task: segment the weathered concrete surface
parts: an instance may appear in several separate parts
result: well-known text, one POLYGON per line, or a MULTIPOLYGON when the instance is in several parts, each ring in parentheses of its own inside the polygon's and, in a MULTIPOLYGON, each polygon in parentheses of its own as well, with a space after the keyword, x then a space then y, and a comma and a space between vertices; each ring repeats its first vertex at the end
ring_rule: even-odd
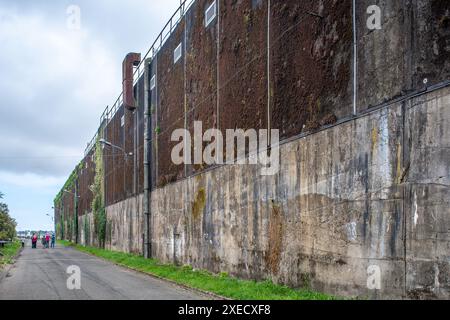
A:
MULTIPOLYGON (((106 207, 107 220, 106 231, 105 248, 109 250, 139 254, 143 254, 143 235, 144 231, 143 202, 143 194, 106 207)), ((93 214, 89 213, 79 218, 79 240, 82 245, 89 246, 98 246, 98 239, 96 234, 93 214)))
POLYGON ((139 196, 128 199, 106 208, 107 217, 106 240, 106 248, 111 250, 131 253, 142 254, 143 252, 143 234, 144 230, 143 203, 143 195, 139 195, 139 196))
POLYGON ((78 218, 78 223, 79 229, 78 227, 80 245, 81 244, 84 246, 97 246, 98 244, 97 238, 96 238, 94 222, 94 217, 92 213, 88 213, 78 218))
POLYGON ((371 0, 358 0, 356 8, 358 55, 357 71, 358 77, 358 111, 364 110, 409 92, 435 84, 450 77, 450 2, 446 0, 380 0, 375 2, 371 0), (367 21, 371 15, 366 12, 369 7, 376 4, 381 10, 381 30, 370 30, 367 26, 367 21))
POLYGON ((407 271, 407 293, 409 298, 431 298, 450 297, 450 128, 450 90, 447 89, 410 102, 405 106, 407 109, 405 123, 405 164, 410 167, 405 192, 405 208, 407 240, 406 245, 407 271))
POLYGON ((314 289, 336 294, 365 296, 371 298, 431 297, 449 298, 449 230, 450 222, 448 181, 449 177, 449 125, 450 89, 446 88, 434 93, 388 107, 335 127, 281 146, 281 169, 278 175, 271 177, 261 177, 257 166, 226 166, 154 191, 152 197, 154 255, 163 261, 187 264, 217 272, 222 271, 246 278, 272 278, 277 282, 296 287, 309 285, 314 289), (371 270, 381 270, 381 290, 370 290, 367 284, 371 270))

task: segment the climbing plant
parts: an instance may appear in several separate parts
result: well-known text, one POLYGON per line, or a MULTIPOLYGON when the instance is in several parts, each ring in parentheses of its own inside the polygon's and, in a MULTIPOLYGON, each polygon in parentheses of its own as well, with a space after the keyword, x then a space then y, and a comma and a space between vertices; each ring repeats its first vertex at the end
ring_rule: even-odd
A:
POLYGON ((84 227, 85 241, 85 245, 89 245, 90 243, 90 228, 89 219, 87 214, 85 214, 84 217, 84 227))
POLYGON ((92 205, 91 206, 94 217, 94 226, 100 248, 105 246, 106 232, 106 212, 104 202, 104 177, 103 158, 103 154, 100 141, 99 143, 99 138, 97 138, 95 149, 95 174, 94 183, 91 188, 93 195, 92 205))
POLYGON ((66 221, 67 225, 67 232, 64 232, 67 234, 67 238, 70 242, 72 239, 72 230, 73 232, 72 226, 72 222, 70 218, 66 221))
MULTIPOLYGON (((60 219, 56 226, 56 231, 60 239, 72 240, 76 237, 77 227, 78 223, 75 202, 74 205, 74 210, 73 215, 71 220, 70 213, 64 211, 64 206, 66 201, 66 197, 64 195, 65 190, 74 190, 76 187, 76 183, 79 177, 79 173, 84 163, 80 162, 75 168, 54 200, 54 207, 61 211, 60 219)), ((68 201, 76 201, 73 197, 68 201)))
POLYGON ((64 223, 65 225, 64 215, 62 212, 60 216, 59 229, 58 228, 59 232, 59 237, 61 240, 65 240, 64 223))

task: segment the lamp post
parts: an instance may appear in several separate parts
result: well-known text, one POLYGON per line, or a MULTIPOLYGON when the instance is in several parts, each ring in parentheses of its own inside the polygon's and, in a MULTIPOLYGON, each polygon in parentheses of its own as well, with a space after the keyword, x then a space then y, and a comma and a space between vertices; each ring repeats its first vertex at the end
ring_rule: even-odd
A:
POLYGON ((50 217, 52 221, 53 225, 54 232, 56 232, 55 224, 54 221, 54 217, 52 215, 48 214, 45 215, 49 217, 50 217))
POLYGON ((126 157, 133 156, 133 152, 131 152, 127 153, 122 147, 115 145, 108 141, 104 139, 100 139, 99 142, 104 145, 106 145, 112 148, 117 149, 123 152, 126 157))
MULTIPOLYGON (((132 152, 127 153, 125 149, 119 146, 115 145, 108 141, 103 138, 99 140, 99 142, 100 144, 108 146, 114 149, 120 150, 124 155, 125 157, 125 163, 127 166, 128 162, 128 158, 133 156, 135 154, 132 152)), ((105 197, 104 201, 106 206, 106 191, 106 177, 104 180, 104 185, 105 197)), ((124 189, 125 187, 125 179, 124 181, 124 189)))

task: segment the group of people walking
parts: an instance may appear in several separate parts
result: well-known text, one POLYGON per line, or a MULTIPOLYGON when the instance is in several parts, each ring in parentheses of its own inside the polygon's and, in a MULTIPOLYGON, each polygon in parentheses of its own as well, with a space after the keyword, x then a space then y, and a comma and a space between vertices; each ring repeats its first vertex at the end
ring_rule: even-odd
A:
MULTIPOLYGON (((48 233, 42 236, 41 241, 41 242, 44 248, 50 248, 48 247, 54 248, 55 246, 55 235, 53 232, 51 235, 48 233)), ((37 243, 39 239, 37 234, 33 234, 31 241, 32 241, 32 248, 35 249, 37 248, 37 243)))

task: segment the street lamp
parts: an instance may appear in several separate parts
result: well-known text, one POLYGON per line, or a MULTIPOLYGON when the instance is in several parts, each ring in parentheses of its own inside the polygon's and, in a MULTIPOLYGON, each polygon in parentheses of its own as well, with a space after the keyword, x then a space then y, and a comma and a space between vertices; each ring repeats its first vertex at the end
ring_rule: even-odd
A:
POLYGON ((54 222, 54 217, 52 215, 48 214, 45 215, 48 216, 52 219, 52 222, 54 222))
POLYGON ((104 145, 106 145, 119 150, 123 152, 127 157, 129 156, 133 156, 133 152, 127 153, 122 147, 115 145, 108 141, 104 139, 100 139, 99 142, 104 145))
POLYGON ((78 196, 74 193, 69 191, 66 189, 64 189, 63 192, 73 195, 78 198, 80 198, 80 196, 78 196))

